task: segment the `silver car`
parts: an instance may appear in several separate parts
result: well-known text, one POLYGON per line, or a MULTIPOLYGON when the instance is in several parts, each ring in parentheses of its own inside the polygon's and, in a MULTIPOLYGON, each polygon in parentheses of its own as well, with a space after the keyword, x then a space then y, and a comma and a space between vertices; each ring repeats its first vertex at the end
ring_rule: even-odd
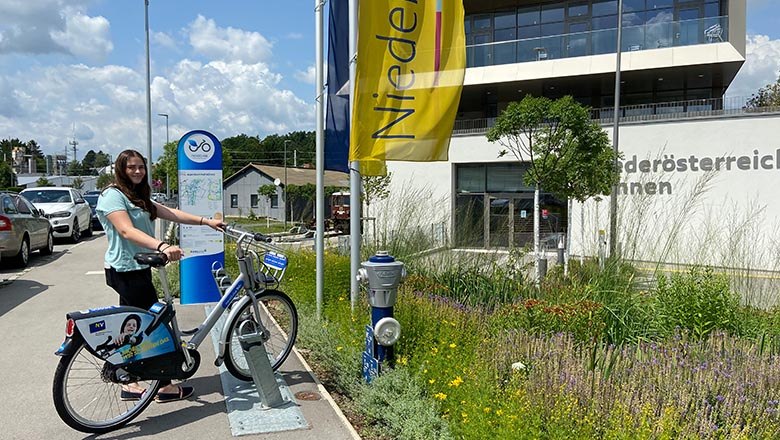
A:
POLYGON ((6 192, 0 192, 0 255, 3 261, 10 259, 12 264, 21 267, 26 267, 29 261, 30 252, 40 250, 41 255, 50 255, 53 251, 53 231, 50 222, 24 197, 14 193, 6 192))
POLYGON ((50 220, 55 237, 69 237, 74 243, 79 241, 82 236, 91 236, 93 232, 91 217, 91 209, 78 190, 66 187, 37 187, 23 190, 20 194, 24 196, 33 203, 35 207, 44 212, 45 216, 50 220))

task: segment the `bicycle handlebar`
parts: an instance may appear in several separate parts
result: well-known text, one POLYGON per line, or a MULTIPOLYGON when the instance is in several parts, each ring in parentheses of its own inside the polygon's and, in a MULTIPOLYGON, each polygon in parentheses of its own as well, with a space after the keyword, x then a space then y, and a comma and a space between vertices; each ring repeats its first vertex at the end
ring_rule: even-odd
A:
POLYGON ((245 236, 250 236, 255 241, 266 243, 271 243, 273 239, 269 236, 265 235, 261 233, 256 233, 242 230, 237 228, 233 226, 225 226, 224 229, 225 234, 233 236, 238 236, 239 239, 245 236))

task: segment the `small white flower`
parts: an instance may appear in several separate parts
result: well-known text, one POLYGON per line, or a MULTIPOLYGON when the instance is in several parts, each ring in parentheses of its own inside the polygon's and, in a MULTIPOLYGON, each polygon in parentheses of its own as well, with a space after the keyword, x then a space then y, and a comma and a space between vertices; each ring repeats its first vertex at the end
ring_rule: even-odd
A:
POLYGON ((523 363, 519 361, 512 364, 511 367, 513 371, 522 371, 526 370, 527 366, 523 363))

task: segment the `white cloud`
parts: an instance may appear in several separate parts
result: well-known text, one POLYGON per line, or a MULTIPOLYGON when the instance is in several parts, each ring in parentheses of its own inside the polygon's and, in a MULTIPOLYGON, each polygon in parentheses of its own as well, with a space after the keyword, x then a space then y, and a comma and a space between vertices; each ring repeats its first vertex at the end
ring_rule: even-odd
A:
POLYGON ((9 53, 35 54, 66 53, 79 57, 85 57, 95 60, 101 59, 113 49, 109 34, 109 22, 103 17, 90 17, 84 13, 86 0, 37 0, 33 1, 13 0, 0 1, 0 17, 4 17, 0 24, 0 54, 9 53))
POLYGON ((84 57, 94 60, 100 60, 113 50, 113 45, 110 39, 109 30, 110 26, 108 20, 101 16, 95 17, 90 17, 66 7, 65 24, 64 30, 54 30, 50 31, 51 38, 73 55, 84 57))
POLYGON ((176 41, 173 37, 168 34, 164 32, 152 32, 151 38, 154 43, 162 47, 170 49, 177 49, 177 45, 176 41))
POLYGON ((749 97, 762 87, 777 81, 780 74, 780 40, 773 40, 764 35, 748 35, 746 49, 746 61, 727 91, 727 96, 738 97, 749 97))
POLYGON ((217 27, 215 21, 199 15, 189 26, 188 32, 190 43, 197 53, 215 59, 231 61, 242 61, 246 63, 255 63, 264 61, 270 58, 273 45, 263 36, 259 33, 229 27, 225 28, 217 27))
POLYGON ((315 66, 311 66, 307 67, 306 71, 301 71, 299 70, 294 73, 294 78, 301 82, 314 85, 315 81, 315 66))

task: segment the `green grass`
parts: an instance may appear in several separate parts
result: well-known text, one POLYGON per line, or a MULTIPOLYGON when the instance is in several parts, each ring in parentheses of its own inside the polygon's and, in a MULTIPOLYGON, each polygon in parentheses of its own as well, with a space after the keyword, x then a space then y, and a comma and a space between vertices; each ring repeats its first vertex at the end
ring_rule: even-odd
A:
POLYGON ((780 396, 780 380, 774 372, 780 365, 777 354, 778 314, 747 309, 735 302, 719 277, 702 268, 663 282, 650 291, 635 290, 633 268, 617 263, 601 273, 590 262, 583 267, 573 266, 569 279, 553 272, 538 291, 519 282, 508 283, 505 273, 481 274, 413 274, 402 288, 395 311, 402 326, 402 336, 396 347, 396 368, 369 387, 362 384, 360 369, 364 327, 371 319, 363 297, 352 314, 349 303, 349 259, 328 254, 326 260, 323 320, 315 320, 313 253, 291 254, 288 278, 282 286, 298 304, 302 322, 298 345, 310 350, 311 361, 321 369, 327 387, 348 398, 347 412, 354 415, 365 439, 461 438, 466 439, 499 438, 773 438, 780 435, 777 407, 780 396), (465 294, 478 288, 479 294, 465 294))

